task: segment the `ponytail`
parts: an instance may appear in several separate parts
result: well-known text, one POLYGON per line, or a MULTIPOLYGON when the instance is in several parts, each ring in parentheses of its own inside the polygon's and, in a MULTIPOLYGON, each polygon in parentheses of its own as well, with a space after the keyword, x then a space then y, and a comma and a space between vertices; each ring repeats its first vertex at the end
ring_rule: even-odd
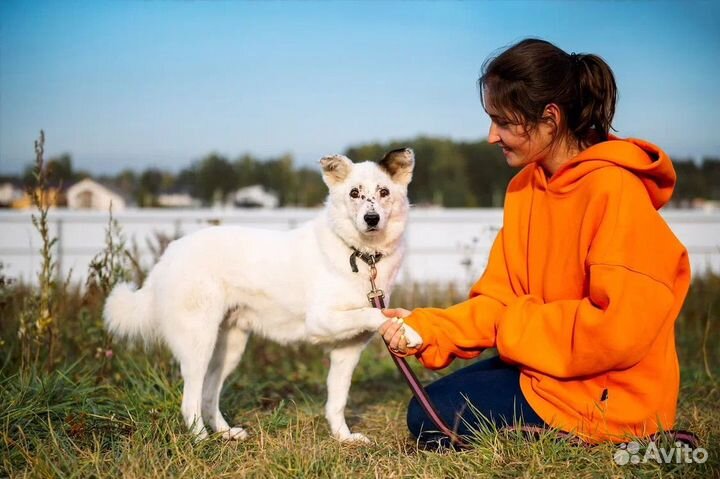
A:
POLYGON ((595 134, 598 141, 606 141, 612 127, 611 123, 614 115, 617 98, 617 86, 611 69, 603 59, 596 55, 590 54, 570 54, 577 57, 575 66, 578 90, 577 94, 580 107, 577 117, 572 119, 572 126, 568 117, 568 128, 574 137, 580 139, 586 139, 595 134))

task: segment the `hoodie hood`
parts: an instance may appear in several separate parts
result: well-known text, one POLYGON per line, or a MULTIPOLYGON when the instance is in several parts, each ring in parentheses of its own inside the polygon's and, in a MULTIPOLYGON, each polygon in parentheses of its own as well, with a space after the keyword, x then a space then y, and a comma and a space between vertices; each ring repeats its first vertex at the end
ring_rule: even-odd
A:
POLYGON ((665 205, 670 199, 676 182, 676 174, 670 158, 657 145, 638 139, 620 139, 610 134, 610 140, 591 146, 583 151, 560 169, 549 181, 548 188, 553 191, 562 192, 572 188, 576 182, 589 173, 601 168, 613 166, 619 166, 633 172, 642 182, 646 189, 654 207, 658 209, 665 205))

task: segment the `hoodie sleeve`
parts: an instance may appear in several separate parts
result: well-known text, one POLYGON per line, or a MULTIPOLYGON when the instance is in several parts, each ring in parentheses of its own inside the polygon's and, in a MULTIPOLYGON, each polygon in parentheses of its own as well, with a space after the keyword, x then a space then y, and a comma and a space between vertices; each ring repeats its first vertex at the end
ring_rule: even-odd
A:
POLYGON ((503 246, 503 230, 500 230, 492 247, 485 272, 479 281, 472 287, 469 299, 445 309, 435 308, 420 308, 413 310, 412 315, 406 318, 406 323, 418 332, 423 339, 423 345, 417 350, 409 352, 416 355, 422 364, 427 368, 438 369, 445 367, 456 357, 470 359, 480 354, 484 348, 495 347, 498 320, 506 309, 505 305, 512 301, 516 297, 510 286, 503 246))

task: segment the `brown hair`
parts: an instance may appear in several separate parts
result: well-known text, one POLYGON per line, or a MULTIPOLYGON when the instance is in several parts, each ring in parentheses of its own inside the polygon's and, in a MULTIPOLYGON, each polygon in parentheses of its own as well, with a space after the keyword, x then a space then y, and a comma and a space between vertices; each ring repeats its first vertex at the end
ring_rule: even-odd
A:
POLYGON ((525 39, 513 45, 498 55, 485 61, 478 83, 483 107, 486 107, 486 94, 491 91, 490 101, 494 109, 510 117, 509 122, 525 125, 529 131, 546 119, 543 114, 547 105, 553 103, 559 106, 564 118, 563 125, 557 125, 558 137, 569 134, 581 148, 597 142, 607 140, 615 109, 617 90, 615 79, 611 69, 603 59, 593 54, 569 54, 547 41, 536 39, 525 39))

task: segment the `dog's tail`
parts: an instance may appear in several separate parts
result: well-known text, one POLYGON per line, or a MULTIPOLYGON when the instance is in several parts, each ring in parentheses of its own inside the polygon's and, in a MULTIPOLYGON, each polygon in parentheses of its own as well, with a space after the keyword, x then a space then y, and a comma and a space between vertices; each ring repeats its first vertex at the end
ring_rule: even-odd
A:
POLYGON ((112 291, 106 301, 103 314, 105 327, 113 336, 130 339, 141 338, 146 345, 157 340, 157 333, 155 322, 152 317, 152 291, 147 287, 134 291, 128 283, 119 283, 112 291))

